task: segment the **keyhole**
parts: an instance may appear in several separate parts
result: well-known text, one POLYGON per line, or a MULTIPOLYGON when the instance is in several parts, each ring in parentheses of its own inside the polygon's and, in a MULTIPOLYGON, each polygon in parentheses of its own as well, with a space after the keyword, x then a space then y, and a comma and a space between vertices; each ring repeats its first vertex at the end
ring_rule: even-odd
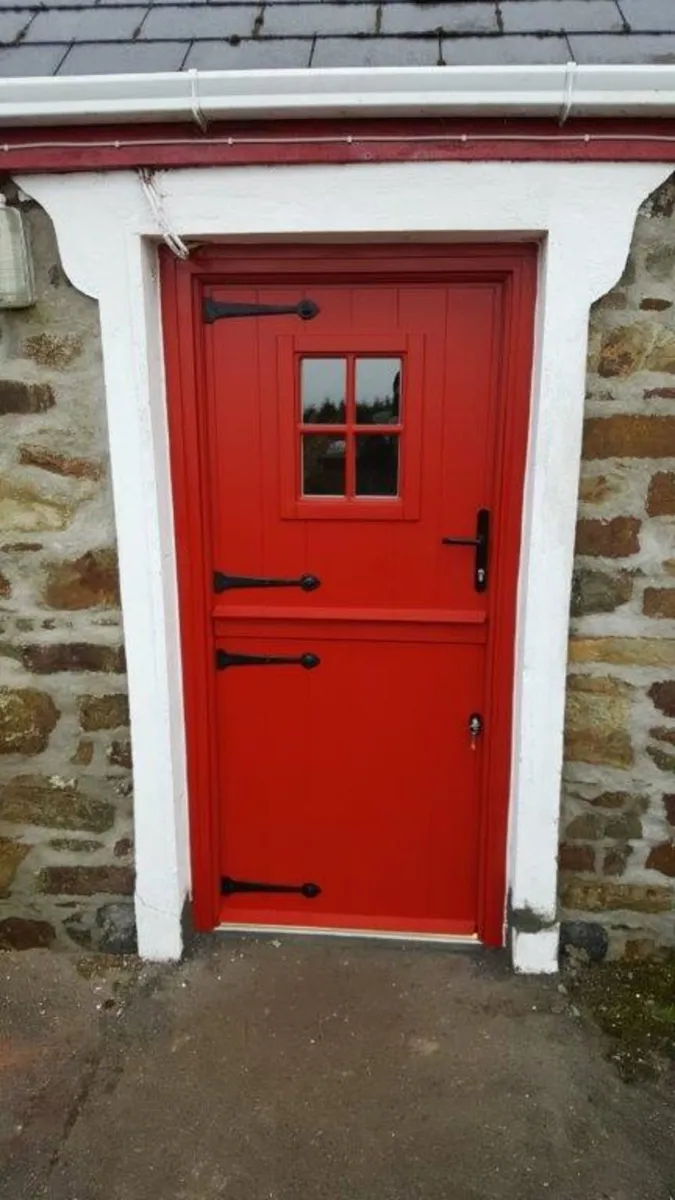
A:
POLYGON ((479 713, 472 713, 468 722, 468 726, 471 742, 471 749, 475 752, 477 739, 483 730, 483 720, 479 713))

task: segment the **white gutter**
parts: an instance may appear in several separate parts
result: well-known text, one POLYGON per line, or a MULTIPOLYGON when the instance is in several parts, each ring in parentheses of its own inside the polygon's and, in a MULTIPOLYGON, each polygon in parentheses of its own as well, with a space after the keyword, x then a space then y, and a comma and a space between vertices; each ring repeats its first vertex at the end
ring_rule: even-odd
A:
POLYGON ((675 65, 569 66, 534 66, 271 70, 197 72, 0 79, 0 126, 100 123, 245 118, 307 118, 435 116, 592 117, 659 117, 675 115, 675 65))

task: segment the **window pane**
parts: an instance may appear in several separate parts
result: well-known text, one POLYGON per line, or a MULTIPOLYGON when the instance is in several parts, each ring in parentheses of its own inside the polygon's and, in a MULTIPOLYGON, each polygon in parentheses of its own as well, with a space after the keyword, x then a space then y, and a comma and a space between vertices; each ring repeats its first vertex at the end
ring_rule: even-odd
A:
POLYGON ((384 496, 389 497, 398 495, 399 439, 397 435, 393 436, 375 434, 356 436, 356 496, 384 496))
POLYGON ((340 424, 345 422, 345 400, 346 360, 339 358, 304 358, 301 364, 301 397, 303 422, 309 424, 340 424))
POLYGON ((327 435, 305 435, 302 439, 303 477, 303 495, 322 495, 345 496, 345 458, 346 444, 345 439, 327 435))
POLYGON ((356 419, 358 424, 396 424, 400 418, 400 396, 401 360, 397 358, 363 358, 356 361, 355 391, 356 395, 356 419))

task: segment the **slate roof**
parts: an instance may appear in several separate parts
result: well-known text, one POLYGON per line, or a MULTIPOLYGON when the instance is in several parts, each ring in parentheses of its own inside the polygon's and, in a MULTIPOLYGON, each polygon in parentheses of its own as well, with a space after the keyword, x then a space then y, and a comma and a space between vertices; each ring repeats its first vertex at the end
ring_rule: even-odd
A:
POLYGON ((675 0, 382 0, 102 0, 0 0, 0 75, 4 77, 156 72, 160 71, 345 67, 561 64, 574 60, 580 64, 675 63, 675 0))

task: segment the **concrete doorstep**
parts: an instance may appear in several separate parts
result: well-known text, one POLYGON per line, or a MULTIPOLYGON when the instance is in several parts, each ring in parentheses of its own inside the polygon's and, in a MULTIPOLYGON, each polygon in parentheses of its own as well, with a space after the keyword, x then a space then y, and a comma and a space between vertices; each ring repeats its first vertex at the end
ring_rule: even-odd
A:
POLYGON ((315 939, 244 940, 215 935, 177 967, 151 967, 129 959, 82 959, 41 951, 0 954, 0 1199, 14 1200, 543 1200, 669 1200, 675 1193, 672 1081, 628 1087, 606 1060, 599 1035, 573 1012, 557 981, 513 978, 500 955, 452 953, 443 949, 315 939))

